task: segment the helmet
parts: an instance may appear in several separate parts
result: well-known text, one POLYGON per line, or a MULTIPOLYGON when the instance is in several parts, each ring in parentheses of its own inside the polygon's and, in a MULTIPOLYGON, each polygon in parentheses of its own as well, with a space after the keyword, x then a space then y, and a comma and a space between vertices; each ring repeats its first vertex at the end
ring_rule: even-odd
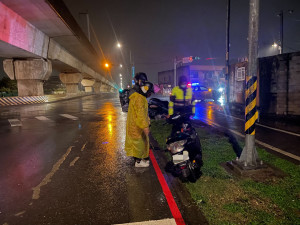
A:
POLYGON ((141 72, 137 73, 136 72, 134 79, 135 79, 135 83, 138 84, 139 79, 140 80, 144 82, 145 81, 147 81, 147 75, 145 73, 141 72))
POLYGON ((188 82, 186 76, 183 75, 179 77, 179 85, 181 85, 183 83, 187 83, 188 82))

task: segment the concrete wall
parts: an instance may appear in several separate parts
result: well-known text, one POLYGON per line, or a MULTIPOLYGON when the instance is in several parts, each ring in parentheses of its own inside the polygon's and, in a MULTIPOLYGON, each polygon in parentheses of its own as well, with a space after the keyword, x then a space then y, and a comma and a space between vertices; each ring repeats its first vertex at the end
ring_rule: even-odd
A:
MULTIPOLYGON (((300 52, 296 52, 261 58, 259 58, 258 75, 257 102, 261 113, 281 115, 300 115, 300 52)), ((232 104, 240 104, 242 108, 244 108, 245 100, 245 87, 246 81, 236 81, 236 69, 242 67, 246 67, 246 75, 247 73, 247 62, 234 64, 230 66, 229 89, 230 96, 228 101, 232 104)))
POLYGON ((292 53, 284 54, 276 56, 261 58, 259 61, 259 73, 261 82, 260 87, 262 93, 260 94, 261 98, 261 104, 264 110, 269 113, 274 113, 278 115, 300 115, 300 52, 292 53))

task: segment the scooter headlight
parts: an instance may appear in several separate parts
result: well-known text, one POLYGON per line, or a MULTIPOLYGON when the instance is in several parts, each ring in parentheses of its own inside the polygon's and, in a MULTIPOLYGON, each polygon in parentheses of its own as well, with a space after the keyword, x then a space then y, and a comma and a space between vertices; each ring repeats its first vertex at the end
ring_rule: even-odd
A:
POLYGON ((186 140, 182 140, 180 141, 174 142, 168 145, 167 148, 170 152, 171 151, 172 154, 175 154, 182 151, 184 149, 184 145, 186 142, 186 140))

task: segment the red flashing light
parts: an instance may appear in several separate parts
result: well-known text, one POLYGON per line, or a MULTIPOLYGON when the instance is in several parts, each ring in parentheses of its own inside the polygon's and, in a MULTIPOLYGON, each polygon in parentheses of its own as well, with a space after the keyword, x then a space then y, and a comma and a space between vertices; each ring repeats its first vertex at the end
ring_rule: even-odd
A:
POLYGON ((190 82, 186 85, 189 87, 193 86, 192 85, 190 82))

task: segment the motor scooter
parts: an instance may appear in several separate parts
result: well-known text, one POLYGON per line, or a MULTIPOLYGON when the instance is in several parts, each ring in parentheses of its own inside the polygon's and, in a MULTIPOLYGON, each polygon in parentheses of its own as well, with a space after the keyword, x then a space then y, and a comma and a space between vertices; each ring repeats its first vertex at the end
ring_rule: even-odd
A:
POLYGON ((148 102, 148 113, 150 118, 153 119, 162 119, 167 117, 168 115, 168 101, 164 101, 157 98, 150 98, 148 102))
POLYGON ((203 166, 202 155, 202 150, 200 140, 198 134, 193 126, 191 125, 190 120, 191 113, 187 113, 185 114, 177 114, 167 119, 167 123, 169 123, 173 125, 171 136, 167 138, 166 144, 168 149, 172 156, 172 160, 168 162, 165 168, 166 172, 170 172, 173 176, 178 177, 184 182, 190 181, 191 182, 195 182, 201 175, 201 167, 203 166))

